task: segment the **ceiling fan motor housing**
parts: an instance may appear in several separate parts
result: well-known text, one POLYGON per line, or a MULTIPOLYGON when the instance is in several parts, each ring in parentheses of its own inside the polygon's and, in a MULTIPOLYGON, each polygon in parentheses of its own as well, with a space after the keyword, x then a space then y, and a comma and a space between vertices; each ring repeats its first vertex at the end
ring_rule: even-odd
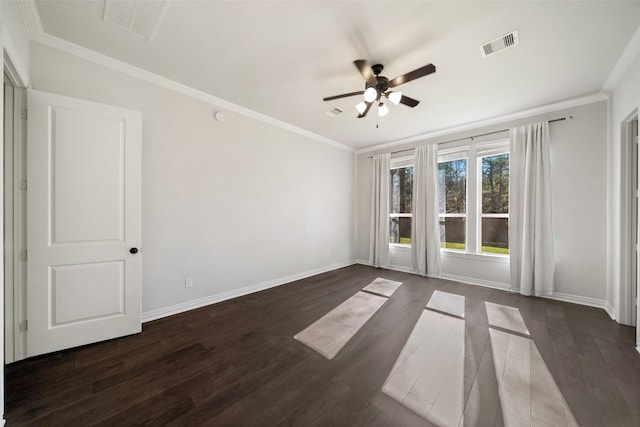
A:
POLYGON ((385 67, 381 64, 374 64, 371 68, 377 80, 377 84, 375 86, 371 85, 367 82, 365 85, 365 90, 370 87, 374 87, 377 92, 377 100, 379 100, 382 94, 384 94, 390 87, 390 82, 388 78, 384 76, 380 76, 380 74, 385 67))

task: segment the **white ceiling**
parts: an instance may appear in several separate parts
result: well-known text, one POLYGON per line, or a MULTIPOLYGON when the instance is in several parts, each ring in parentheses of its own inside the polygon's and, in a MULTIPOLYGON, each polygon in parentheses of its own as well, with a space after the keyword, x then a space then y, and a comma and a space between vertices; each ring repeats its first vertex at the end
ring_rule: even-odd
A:
POLYGON ((54 1, 37 1, 38 12, 45 32, 332 140, 357 148, 406 138, 599 92, 640 23, 640 1, 503 2, 305 1, 171 1, 154 41, 150 42, 103 21, 104 1, 54 1), (365 119, 357 119, 354 105, 360 101, 359 96, 326 103, 322 97, 362 90, 364 81, 352 63, 356 58, 385 64, 383 75, 392 78, 432 62, 438 72, 397 88, 422 102, 415 109, 394 105, 376 130, 374 109, 365 119), (518 28, 520 45, 483 59, 479 45, 518 28), (346 112, 332 119, 323 112, 337 106, 346 112))

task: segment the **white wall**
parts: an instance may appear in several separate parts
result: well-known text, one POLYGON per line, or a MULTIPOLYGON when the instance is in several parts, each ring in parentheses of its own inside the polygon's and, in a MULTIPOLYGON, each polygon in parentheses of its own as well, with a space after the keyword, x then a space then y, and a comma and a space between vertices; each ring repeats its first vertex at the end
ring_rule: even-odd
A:
POLYGON ((623 294, 625 290, 620 288, 626 286, 624 274, 627 268, 625 260, 621 258, 621 246, 626 245, 625 241, 627 230, 622 229, 622 223, 621 219, 623 215, 621 195, 624 186, 622 181, 624 172, 623 163, 626 159, 621 156, 622 139, 621 125, 628 117, 632 113, 640 108, 640 53, 631 64, 615 86, 610 96, 610 121, 609 130, 610 134, 608 152, 608 177, 609 183, 608 212, 609 234, 610 238, 608 244, 609 251, 608 256, 609 267, 607 285, 607 299, 612 303, 614 317, 625 323, 630 323, 628 305, 623 294))
POLYGON ((143 312, 148 313, 218 295, 228 295, 255 285, 274 283, 281 279, 348 264, 352 258, 353 153, 229 111, 224 111, 225 121, 217 122, 212 114, 220 108, 39 44, 33 43, 31 49, 31 76, 34 89, 140 110, 143 118, 143 245, 143 312), (183 280, 188 277, 194 279, 194 288, 185 289, 183 280))
MULTIPOLYGON (((606 254, 607 102, 601 101, 556 112, 505 122, 499 124, 378 151, 395 151, 414 146, 445 141, 507 128, 520 124, 572 115, 572 120, 550 124, 553 219, 554 223, 554 241, 556 256, 556 290, 558 298, 600 306, 604 306, 606 297, 606 254)), ((449 277, 485 285, 505 288, 509 286, 509 266, 506 259, 493 258, 483 262, 481 256, 468 256, 443 253, 443 273, 449 277)), ((375 152, 360 153, 357 158, 357 174, 358 186, 356 258, 360 260, 368 260, 370 184, 370 155, 375 152)), ((410 269, 410 256, 405 249, 392 251, 391 262, 395 268, 410 269)))

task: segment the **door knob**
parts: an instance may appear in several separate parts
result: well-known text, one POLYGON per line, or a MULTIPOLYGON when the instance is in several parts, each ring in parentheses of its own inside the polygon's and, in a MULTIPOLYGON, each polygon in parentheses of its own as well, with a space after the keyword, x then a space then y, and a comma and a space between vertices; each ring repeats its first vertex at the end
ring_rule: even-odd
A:
POLYGON ((137 254, 139 250, 137 248, 133 247, 134 248, 131 248, 129 252, 132 254, 137 254))

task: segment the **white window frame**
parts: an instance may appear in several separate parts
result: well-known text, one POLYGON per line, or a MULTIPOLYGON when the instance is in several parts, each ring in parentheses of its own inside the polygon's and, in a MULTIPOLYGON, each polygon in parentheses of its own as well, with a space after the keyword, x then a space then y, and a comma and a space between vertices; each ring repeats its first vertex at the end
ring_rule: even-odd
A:
POLYGON ((452 148, 439 148, 438 163, 465 158, 467 159, 466 206, 466 214, 457 214, 451 213, 439 214, 439 218, 454 217, 466 217, 466 239, 465 250, 441 248, 441 252, 446 252, 452 254, 486 257, 508 258, 509 254, 502 254, 486 252, 482 252, 482 218, 508 218, 510 214, 482 214, 482 170, 481 166, 482 158, 494 155, 509 153, 509 139, 500 139, 473 145, 459 146, 452 148))
POLYGON ((475 253, 482 255, 504 257, 508 257, 508 254, 501 254, 489 252, 482 252, 482 218, 509 218, 509 214, 483 213, 482 208, 482 159, 486 157, 510 153, 509 140, 507 139, 480 145, 476 147, 477 175, 476 179, 477 195, 477 232, 475 253))
MULTIPOLYGON (((390 164, 390 170, 410 167, 414 168, 414 155, 410 156, 405 156, 391 159, 390 164)), ((413 217, 412 213, 389 213, 389 221, 392 218, 411 218, 413 217)), ((411 244, 395 243, 390 242, 389 245, 390 247, 405 248, 411 248, 411 244)))

